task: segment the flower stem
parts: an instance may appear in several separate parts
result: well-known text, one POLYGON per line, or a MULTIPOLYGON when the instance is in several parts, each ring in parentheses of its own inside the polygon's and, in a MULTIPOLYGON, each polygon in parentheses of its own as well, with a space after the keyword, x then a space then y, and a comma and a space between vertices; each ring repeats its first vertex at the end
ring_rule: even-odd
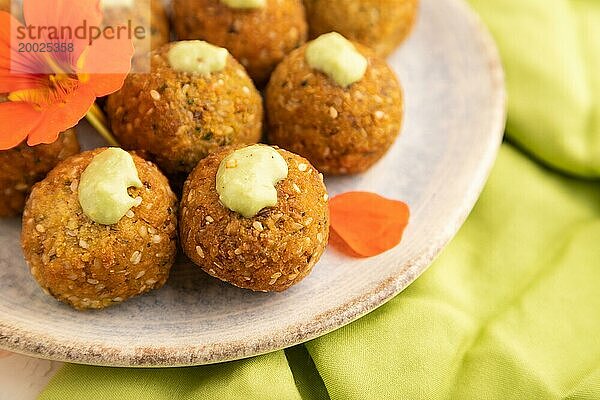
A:
POLYGON ((108 121, 102 110, 98 105, 97 103, 93 103, 93 104, 90 109, 90 112, 94 113, 100 122, 106 127, 108 127, 108 121))
MULTIPOLYGON (((92 127, 94 127, 98 132, 107 142, 111 146, 119 146, 119 144, 110 131, 108 127, 108 121, 106 117, 99 106, 94 102, 86 114, 86 118, 92 127)), ((56 75, 68 75, 61 67, 54 58, 51 57, 48 53, 44 53, 44 57, 48 65, 56 75)))
POLYGON ((92 127, 94 127, 103 138, 107 141, 110 146, 119 146, 119 144, 112 134, 108 128, 108 123, 106 118, 104 114, 95 102, 86 114, 86 118, 92 127))

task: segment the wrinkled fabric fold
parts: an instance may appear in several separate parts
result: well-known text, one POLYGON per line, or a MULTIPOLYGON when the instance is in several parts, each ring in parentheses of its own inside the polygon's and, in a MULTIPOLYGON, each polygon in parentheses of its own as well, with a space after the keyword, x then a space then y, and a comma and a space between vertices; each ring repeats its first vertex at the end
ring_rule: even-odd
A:
POLYGON ((194 399, 218 400, 229 399, 302 400, 283 350, 266 355, 236 362, 193 368, 143 369, 106 368, 102 367, 67 365, 58 372, 40 399, 83 400, 91 399, 114 400, 135 400, 194 399))
POLYGON ((471 4, 484 20, 494 37, 501 53, 506 73, 509 102, 507 136, 533 157, 552 167, 573 175, 594 178, 600 177, 600 73, 600 2, 593 0, 470 0, 471 4))
POLYGON ((575 388, 600 391, 584 378, 600 366, 600 319, 596 317, 600 299, 597 295, 600 282, 600 249, 595 243, 600 234, 600 186, 558 175, 534 163, 509 145, 504 145, 487 187, 469 219, 455 239, 431 268, 402 294, 364 318, 327 336, 306 344, 332 399, 363 399, 376 392, 376 398, 445 399, 534 399, 564 398, 575 388), (356 365, 356 368, 340 368, 341 365, 356 365))

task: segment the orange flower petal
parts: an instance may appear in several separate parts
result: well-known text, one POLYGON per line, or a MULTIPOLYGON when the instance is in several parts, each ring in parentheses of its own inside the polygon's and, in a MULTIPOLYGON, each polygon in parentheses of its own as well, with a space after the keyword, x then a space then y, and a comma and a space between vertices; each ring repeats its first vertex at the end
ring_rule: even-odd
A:
POLYGON ((113 93, 121 89, 128 74, 95 74, 90 76, 87 84, 94 93, 96 97, 103 97, 113 93))
MULTIPOLYGON (((23 6, 24 16, 26 24, 42 27, 70 27, 74 29, 81 26, 85 23, 87 27, 100 27, 102 20, 102 14, 98 0, 25 0, 23 6)), ((74 51, 67 54, 62 54, 58 53, 58 55, 69 58, 69 60, 62 60, 73 67, 81 54, 88 44, 88 40, 74 37, 68 41, 74 43, 74 51)), ((43 43, 46 40, 38 40, 43 43)))
POLYGON ((30 104, 19 102, 15 103, 11 102, 0 103, 0 150, 6 150, 14 147, 20 144, 27 136, 39 123, 42 118, 42 113, 33 109, 30 104))
POLYGON ((58 137, 59 133, 64 131, 76 125, 85 115, 94 102, 96 98, 92 90, 84 84, 75 91, 64 98, 63 102, 53 104, 43 110, 43 118, 33 131, 29 134, 28 145, 33 146, 44 143, 53 143, 58 137))
POLYGON ((75 51, 52 54, 18 53, 11 38, 16 37, 16 29, 21 25, 8 14, 0 12, 0 93, 10 93, 9 98, 12 102, 3 111, 5 130, 0 142, 4 146, 16 145, 28 136, 28 145, 54 142, 59 133, 76 125, 85 115, 97 97, 113 93, 121 87, 130 67, 134 50, 130 38, 113 39, 99 38, 90 43, 90 38, 49 38, 52 27, 59 29, 70 27, 72 31, 83 26, 100 28, 102 16, 98 0, 25 0, 24 5, 24 16, 28 26, 45 27, 45 31, 36 31, 34 35, 46 35, 46 37, 26 38, 27 42, 62 42, 73 43, 75 51), (12 133, 8 125, 20 127, 12 133), (9 113, 13 109, 20 112, 9 113), (77 80, 72 74, 77 74, 77 80))
POLYGON ((349 256, 357 258, 362 258, 364 257, 353 250, 334 230, 330 228, 330 234, 329 241, 328 245, 335 248, 339 251, 349 256))
POLYGON ((384 198, 374 193, 362 192, 349 192, 335 197, 330 200, 330 208, 331 228, 346 245, 359 256, 368 257, 375 256, 389 250, 399 244, 409 220, 410 211, 408 206, 403 202, 384 198))
POLYGON ((80 78, 87 82, 92 88, 97 97, 101 97, 113 93, 121 88, 125 79, 131 68, 131 60, 134 53, 134 48, 131 39, 124 37, 117 39, 107 39, 103 37, 94 41, 90 47, 82 54, 82 58, 78 61, 80 78), (110 53, 110 57, 105 56, 110 53))
POLYGON ((22 78, 31 78, 46 72, 50 73, 52 72, 48 67, 45 58, 49 57, 49 53, 29 51, 19 51, 21 45, 35 44, 39 44, 40 40, 35 40, 28 37, 21 39, 21 32, 18 30, 23 27, 21 23, 11 15, 5 12, 0 12, 0 68, 3 74, 18 75, 22 78))
POLYGON ((32 65, 37 65, 37 55, 30 53, 20 53, 11 47, 11 32, 15 32, 17 28, 21 25, 13 16, 5 12, 0 12, 0 93, 6 93, 19 90, 36 87, 40 86, 39 76, 35 75, 25 75, 24 73, 32 70, 32 65))
POLYGON ((12 54, 11 47, 11 30, 12 24, 17 23, 12 15, 4 11, 0 11, 0 73, 6 74, 10 71, 11 59, 12 54))

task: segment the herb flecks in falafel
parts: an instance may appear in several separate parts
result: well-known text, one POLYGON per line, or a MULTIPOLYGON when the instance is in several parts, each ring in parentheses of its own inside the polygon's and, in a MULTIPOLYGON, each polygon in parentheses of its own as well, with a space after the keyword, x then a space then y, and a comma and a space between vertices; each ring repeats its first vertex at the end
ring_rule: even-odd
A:
POLYGON ((103 308, 120 303, 132 297, 162 287, 167 279, 177 251, 176 239, 177 225, 177 200, 170 187, 168 181, 154 164, 131 153, 136 169, 143 186, 139 188, 131 187, 127 191, 131 198, 142 198, 141 205, 131 209, 114 225, 98 224, 85 215, 78 200, 78 189, 82 174, 96 156, 107 149, 101 148, 68 158, 56 166, 45 179, 34 187, 23 214, 22 241, 23 252, 32 274, 43 290, 58 299, 78 309, 103 308))
POLYGON ((34 184, 41 180, 61 161, 79 152, 80 148, 74 128, 62 133, 56 141, 50 144, 43 144, 31 147, 25 142, 13 149, 0 151, 0 217, 6 217, 18 215, 22 212, 27 198, 34 184))
MULTIPOLYGON (((173 0, 173 11, 174 27, 180 40, 199 39, 228 49, 235 58, 245 67, 257 86, 264 86, 275 67, 289 52, 305 43, 308 31, 302 0, 264 0, 264 7, 256 8, 234 8, 220 0, 173 0)), ((230 0, 226 3, 234 3, 230 0)))
POLYGON ((285 161, 288 167, 288 176, 276 184, 277 204, 263 209, 253 217, 247 218, 223 205, 219 200, 216 177, 223 160, 242 147, 238 146, 220 150, 201 161, 189 177, 184 187, 180 216, 181 244, 187 256, 210 275, 239 287, 257 291, 283 291, 298 283, 309 274, 324 252, 329 239, 329 216, 327 192, 320 173, 305 159, 282 149, 274 149, 285 161))
POLYGON ((310 37, 315 38, 322 34, 335 31, 340 33, 350 40, 358 42, 371 48, 380 56, 385 57, 392 53, 408 36, 414 27, 417 17, 420 0, 304 0, 307 13, 307 18, 310 28, 310 37))
POLYGON ((223 69, 206 75, 177 71, 169 63, 169 51, 179 44, 171 43, 151 53, 152 72, 148 74, 130 74, 119 92, 111 95, 107 102, 107 113, 115 136, 125 150, 142 150, 169 175, 176 178, 189 174, 199 161, 220 148, 229 145, 257 143, 262 136, 263 107, 262 99, 243 67, 229 53, 223 69))
POLYGON ((342 87, 326 75, 312 68, 307 61, 306 53, 310 44, 294 51, 275 69, 266 91, 266 103, 269 125, 268 134, 269 142, 305 157, 320 171, 327 174, 354 174, 366 171, 385 155, 399 135, 403 117, 404 104, 402 90, 395 74, 385 60, 379 57, 370 49, 353 41, 353 47, 369 61, 363 78, 347 87, 342 87))

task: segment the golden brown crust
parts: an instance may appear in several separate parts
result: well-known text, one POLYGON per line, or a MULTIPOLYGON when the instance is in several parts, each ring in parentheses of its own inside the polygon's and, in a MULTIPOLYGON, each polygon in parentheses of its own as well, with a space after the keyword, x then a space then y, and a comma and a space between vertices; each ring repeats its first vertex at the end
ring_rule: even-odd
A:
POLYGON ((43 289, 58 299, 78 309, 101 308, 119 303, 133 296, 162 287, 167 279, 176 254, 176 198, 170 188, 167 180, 153 164, 133 155, 138 174, 145 186, 140 189, 129 188, 131 197, 142 197, 142 203, 115 225, 108 226, 95 223, 84 215, 78 200, 77 188, 81 174, 95 156, 105 149, 97 149, 70 158, 59 164, 46 179, 35 186, 27 203, 23 216, 22 243, 24 254, 33 275, 43 289))
POLYGON ((0 0, 0 11, 5 11, 10 12, 11 6, 11 0, 0 0))
POLYGON ((158 48, 170 41, 170 33, 169 20, 164 6, 161 0, 135 0, 132 7, 122 7, 114 6, 105 8, 103 22, 104 26, 116 26, 120 24, 126 24, 131 20, 133 27, 145 27, 149 28, 150 42, 150 49, 142 45, 144 40, 140 41, 134 38, 134 45, 136 48, 136 57, 146 54, 149 50, 158 48))
POLYGON ((152 49, 156 49, 169 42, 170 42, 170 25, 168 16, 162 0, 151 0, 151 20, 150 24, 151 28, 151 37, 152 49))
POLYGON ((21 213, 25 205, 25 201, 35 183, 44 178, 48 172, 54 168, 59 162, 79 152, 80 148, 74 128, 60 134, 58 139, 53 144, 45 144, 31 147, 24 143, 15 148, 0 152, 0 217, 16 216, 21 213))
POLYGON ((394 51, 408 36, 412 30, 418 15, 419 0, 304 0, 307 12, 307 18, 309 22, 311 38, 316 38, 322 34, 334 31, 338 32, 350 39, 361 43, 375 50, 379 56, 385 57, 394 51))
POLYGON ((285 55, 305 42, 307 37, 307 27, 304 10, 301 0, 267 0, 266 8, 255 10, 242 10, 230 8, 218 0, 173 0, 175 28, 180 39, 201 39, 226 48, 244 65, 258 86, 262 86, 267 82, 272 71, 285 55))
POLYGON ((114 134, 125 149, 132 150, 143 150, 156 161, 165 172, 172 175, 190 172, 200 160, 219 148, 227 145, 258 142, 262 135, 263 106, 261 97, 243 68, 233 57, 229 57, 224 70, 206 77, 174 71, 168 64, 169 44, 152 53, 152 74, 130 74, 120 91, 110 96, 107 102, 107 110, 114 134))
POLYGON ((282 291, 297 283, 307 276, 323 253, 328 242, 329 226, 328 198, 321 174, 303 158, 283 150, 278 151, 288 163, 289 171, 288 177, 277 185, 278 203, 275 207, 264 209, 254 218, 245 218, 223 206, 216 191, 216 175, 221 161, 237 148, 224 149, 204 159, 191 174, 184 187, 180 219, 180 233, 182 246, 187 255, 208 274, 237 286, 257 291, 282 291))
POLYGON ((359 173, 368 169, 386 153, 399 134, 403 116, 403 101, 402 90, 394 73, 385 62, 364 46, 355 43, 358 50, 368 59, 369 65, 365 77, 347 88, 340 87, 328 76, 311 68, 305 60, 306 45, 290 54, 276 69, 266 90, 266 106, 268 111, 269 135, 270 142, 307 158, 322 172, 330 174, 346 174, 359 173))

